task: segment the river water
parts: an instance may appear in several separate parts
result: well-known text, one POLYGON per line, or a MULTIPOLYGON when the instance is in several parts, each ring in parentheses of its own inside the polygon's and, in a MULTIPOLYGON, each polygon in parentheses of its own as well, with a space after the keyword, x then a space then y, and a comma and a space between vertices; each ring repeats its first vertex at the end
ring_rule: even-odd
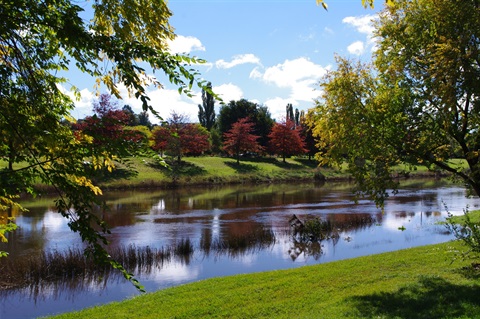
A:
MULTIPOLYGON (((479 198, 467 198, 465 188, 438 181, 410 181, 402 185, 398 193, 388 199, 383 212, 368 200, 354 201, 350 184, 345 183, 261 185, 251 186, 225 186, 213 188, 193 188, 181 190, 110 192, 105 198, 110 210, 101 213, 112 229, 110 240, 113 247, 136 246, 157 248, 173 246, 182 240, 190 240, 195 251, 187 258, 174 258, 136 275, 148 292, 213 277, 297 267, 447 241, 453 238, 440 223, 447 215, 445 207, 454 215, 462 214, 464 208, 475 209, 480 205, 479 198), (295 214, 301 220, 314 216, 338 226, 337 237, 321 241, 319 245, 305 245, 294 240, 289 231, 289 220, 295 214), (205 244, 240 237, 257 229, 267 230, 275 235, 274 240, 256 242, 235 250, 209 250, 205 244)), ((134 287, 120 276, 113 274, 105 278, 85 281, 47 283, 14 290, 0 292, 0 318, 31 318, 76 310, 103 303, 122 300, 139 294, 134 287)), ((17 214, 16 219, 19 229, 9 236, 8 244, 0 244, 0 250, 7 250, 13 260, 44 251, 63 250, 81 246, 78 235, 70 232, 63 218, 56 213, 51 197, 23 203, 30 211, 17 214)))

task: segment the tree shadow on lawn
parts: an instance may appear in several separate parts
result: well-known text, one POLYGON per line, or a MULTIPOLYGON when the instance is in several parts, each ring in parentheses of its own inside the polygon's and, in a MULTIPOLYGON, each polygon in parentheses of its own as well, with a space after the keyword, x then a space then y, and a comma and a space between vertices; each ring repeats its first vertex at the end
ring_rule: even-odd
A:
POLYGON ((174 174, 178 176, 194 176, 203 175, 207 173, 205 169, 194 164, 188 162, 182 161, 179 163, 176 161, 167 161, 168 168, 164 166, 160 163, 154 162, 148 162, 146 165, 157 170, 161 171, 167 175, 171 175, 174 174))
POLYGON ((237 162, 224 161, 224 163, 225 165, 230 167, 236 171, 236 173, 251 173, 257 171, 258 171, 258 167, 254 165, 242 163, 244 161, 242 160, 239 165, 237 162))
POLYGON ((467 318, 479 318, 480 314, 480 287, 477 283, 471 286, 463 285, 457 285, 440 278, 430 277, 422 277, 418 282, 402 287, 398 291, 391 293, 383 292, 365 296, 359 296, 348 299, 353 302, 361 317, 370 318, 423 318, 427 319, 436 318, 454 318, 458 317, 467 318))
POLYGON ((246 158, 242 157, 241 162, 262 163, 268 163, 284 169, 300 169, 304 168, 303 163, 297 160, 294 160, 300 164, 282 161, 284 160, 280 157, 258 157, 250 158, 246 157, 246 158))
POLYGON ((94 180, 100 180, 103 182, 108 182, 116 180, 125 179, 129 179, 134 177, 138 175, 138 172, 133 169, 123 168, 115 168, 110 173, 107 169, 103 169, 99 171, 94 172, 93 179, 94 180))

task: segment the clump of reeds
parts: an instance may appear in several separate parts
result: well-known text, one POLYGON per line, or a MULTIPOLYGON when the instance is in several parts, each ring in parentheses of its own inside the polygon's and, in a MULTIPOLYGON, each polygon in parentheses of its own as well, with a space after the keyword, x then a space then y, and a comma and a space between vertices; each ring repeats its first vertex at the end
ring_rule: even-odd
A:
POLYGON ((243 254, 247 252, 254 252, 274 245, 276 241, 275 235, 272 229, 268 229, 263 227, 260 227, 244 234, 222 237, 224 238, 218 238, 210 242, 204 251, 207 255, 210 250, 214 251, 218 254, 225 253, 231 256, 235 256, 243 254))
MULTIPOLYGON (((113 269, 107 265, 99 265, 85 255, 83 250, 79 248, 70 248, 63 251, 55 250, 41 253, 37 255, 30 255, 14 259, 6 258, 0 259, 0 290, 22 287, 29 285, 43 285, 63 281, 90 281, 109 276, 113 269)), ((170 261, 176 256, 182 261, 188 263, 190 258, 194 251, 192 242, 188 239, 183 239, 175 245, 165 248, 139 247, 131 245, 107 249, 111 257, 122 264, 127 271, 138 274, 151 272, 154 267, 161 269, 165 263, 170 261)))

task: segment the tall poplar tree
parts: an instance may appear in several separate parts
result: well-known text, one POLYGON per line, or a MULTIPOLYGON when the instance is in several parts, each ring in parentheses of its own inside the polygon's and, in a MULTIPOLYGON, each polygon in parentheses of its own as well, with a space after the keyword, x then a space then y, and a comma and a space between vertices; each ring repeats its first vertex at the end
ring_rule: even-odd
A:
POLYGON ((216 118, 215 109, 215 98, 211 92, 212 85, 209 81, 206 86, 206 87, 210 89, 210 92, 204 89, 202 91, 202 105, 198 105, 199 109, 198 116, 200 124, 205 127, 210 132, 215 123, 215 116, 216 118))

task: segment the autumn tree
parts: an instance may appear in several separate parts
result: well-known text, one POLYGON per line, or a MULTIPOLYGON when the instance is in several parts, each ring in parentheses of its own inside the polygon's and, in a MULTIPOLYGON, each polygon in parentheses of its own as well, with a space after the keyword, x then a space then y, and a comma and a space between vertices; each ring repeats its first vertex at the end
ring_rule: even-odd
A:
POLYGON ((165 151, 169 155, 177 158, 177 162, 181 163, 181 157, 185 155, 200 155, 209 150, 210 148, 209 133, 202 125, 195 123, 188 123, 187 116, 172 112, 171 116, 166 123, 161 126, 155 128, 152 133, 153 149, 162 153, 165 151))
MULTIPOLYGON (((92 139, 86 134, 74 135, 69 126, 64 124, 65 120, 72 121, 70 113, 74 105, 61 86, 73 82, 61 75, 68 75, 69 69, 76 68, 87 76, 95 78, 99 87, 104 87, 112 96, 120 97, 119 85, 124 85, 130 93, 142 102, 143 109, 158 114, 149 103, 147 86, 163 87, 159 79, 144 74, 156 71, 178 87, 180 92, 191 96, 192 86, 196 83, 204 89, 204 82, 197 80, 197 73, 189 65, 204 62, 188 56, 172 54, 167 50, 168 41, 174 39, 173 29, 169 24, 171 12, 163 0, 125 1, 102 0, 89 2, 91 9, 87 12, 73 0, 38 1, 34 0, 3 1, 0 9, 0 127, 7 138, 0 139, 1 154, 9 154, 14 164, 21 161, 23 166, 20 170, 13 165, 8 165, 0 170, 0 209, 8 209, 18 204, 16 197, 25 192, 34 193, 34 184, 40 182, 53 186, 59 197, 56 204, 59 213, 67 219, 71 229, 79 233, 85 244, 87 253, 101 263, 108 263, 121 271, 126 278, 137 284, 130 274, 106 252, 104 245, 108 243, 108 230, 104 220, 92 213, 92 207, 100 202, 101 189, 92 182, 83 164, 86 150, 91 149, 92 139)), ((108 166, 119 150, 108 149, 101 155, 108 161, 98 161, 103 167, 108 166)), ((79 93, 73 84, 72 89, 78 97, 79 93)))
POLYGON ((285 157, 295 155, 302 154, 307 152, 307 149, 305 148, 305 144, 300 134, 300 130, 295 128, 295 124, 292 120, 288 119, 279 123, 275 123, 269 136, 269 149, 271 153, 282 156, 283 162, 286 162, 285 157))
MULTIPOLYGON (((93 109, 94 116, 89 116, 75 124, 76 134, 80 137, 81 133, 93 139, 89 147, 90 151, 88 155, 94 159, 108 160, 103 154, 115 154, 120 157, 130 156, 136 153, 140 149, 137 144, 141 144, 145 139, 145 135, 138 131, 125 128, 129 121, 129 114, 118 108, 118 101, 113 100, 111 96, 107 94, 102 94, 94 104, 93 109)), ((96 161, 94 164, 97 165, 96 161)))
POLYGON ((258 143, 259 136, 253 134, 254 128, 254 122, 253 124, 247 116, 238 120, 237 122, 233 123, 232 128, 224 134, 224 143, 223 147, 224 151, 231 155, 235 156, 237 160, 237 164, 241 163, 240 162, 240 154, 248 152, 252 152, 254 153, 263 151, 263 147, 258 143))
MULTIPOLYGON (((198 105, 199 110, 198 117, 200 124, 204 127, 210 132, 213 126, 214 126, 216 117, 215 112, 215 98, 211 93, 206 90, 202 90, 202 105, 198 105)), ((207 87, 211 90, 212 86, 211 82, 207 83, 207 87)))
POLYGON ((480 121, 480 87, 477 82, 480 75, 479 49, 480 45, 480 10, 477 1, 422 0, 416 1, 399 0, 382 12, 375 32, 379 40, 373 66, 337 57, 337 69, 328 73, 322 85, 324 92, 323 98, 317 101, 312 119, 314 133, 320 140, 321 153, 318 158, 324 163, 347 163, 350 172, 357 182, 360 191, 371 196, 381 205, 388 194, 387 190, 397 187, 392 175, 392 167, 400 163, 405 163, 413 167, 421 165, 446 171, 463 180, 476 194, 480 196, 480 159, 478 155, 480 136, 478 125, 480 121), (466 161, 468 168, 456 165, 451 160, 452 154, 458 155, 466 161))
POLYGON ((169 129, 167 125, 160 125, 162 126, 157 126, 152 130, 152 134, 151 138, 152 142, 152 149, 159 153, 161 157, 162 156, 163 156, 165 151, 166 151, 169 139, 171 134, 169 129))
POLYGON ((209 138, 210 135, 207 129, 198 123, 187 123, 184 127, 181 133, 182 147, 183 154, 187 156, 197 156, 201 155, 210 149, 211 146, 209 138))
POLYGON ((266 147, 268 144, 268 134, 269 134, 274 122, 268 109, 266 106, 262 106, 244 99, 237 101, 230 101, 228 104, 221 106, 217 121, 219 132, 223 135, 232 128, 233 124, 242 118, 249 117, 254 126, 254 134, 259 136, 259 142, 262 147, 266 147))

